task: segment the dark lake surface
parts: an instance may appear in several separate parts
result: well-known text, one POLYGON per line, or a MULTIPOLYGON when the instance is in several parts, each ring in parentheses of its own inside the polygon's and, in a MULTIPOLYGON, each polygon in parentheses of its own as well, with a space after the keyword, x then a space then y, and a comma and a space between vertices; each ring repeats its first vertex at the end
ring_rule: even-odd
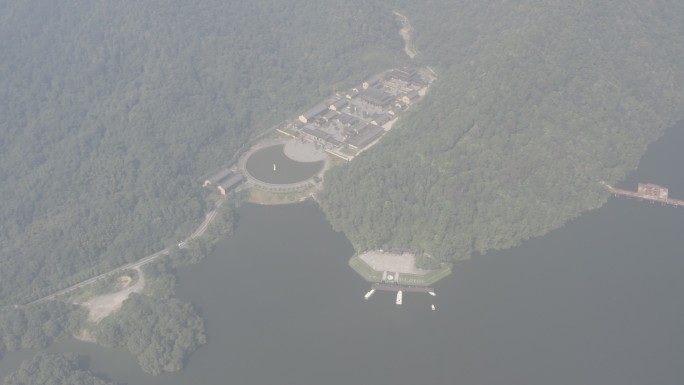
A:
MULTIPOLYGON (((473 384, 492 385, 569 384, 663 385, 684 383, 684 209, 612 197, 604 207, 587 213, 543 237, 527 241, 519 247, 489 254, 455 265, 454 274, 436 285, 437 297, 405 292, 403 306, 396 306, 392 294, 379 292, 366 302, 362 299, 369 286, 349 269, 346 261, 354 252, 344 235, 333 232, 320 210, 312 203, 283 206, 244 205, 240 210, 240 221, 236 234, 222 243, 212 257, 180 271, 179 297, 197 304, 207 321, 209 343, 194 353, 184 371, 153 377, 142 372, 130 354, 76 341, 61 342, 55 349, 90 355, 91 369, 108 374, 112 379, 132 384, 261 384, 473 384)), ((669 186, 672 198, 684 198, 684 154, 678 150, 684 145, 684 128, 680 124, 650 148, 641 165, 620 187, 635 189, 637 182, 651 182, 669 186)))
POLYGON ((283 151, 284 145, 274 145, 255 152, 248 159, 245 166, 248 172, 255 178, 264 182, 274 184, 287 184, 299 182, 309 179, 318 173, 324 165, 324 161, 310 162, 298 162, 291 159, 286 156, 283 151), (274 171, 274 165, 276 166, 274 171))

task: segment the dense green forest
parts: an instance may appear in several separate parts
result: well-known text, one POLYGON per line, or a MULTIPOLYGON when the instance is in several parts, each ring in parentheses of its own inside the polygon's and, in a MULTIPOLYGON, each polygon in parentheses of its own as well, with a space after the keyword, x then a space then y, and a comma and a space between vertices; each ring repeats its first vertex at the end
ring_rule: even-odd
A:
POLYGON ((74 305, 70 305, 60 302, 46 302, 24 309, 19 308, 0 312, 0 359, 5 351, 15 351, 22 348, 40 349, 49 346, 54 339, 72 335, 78 332, 86 318, 86 311, 74 305))
POLYGON ((173 299, 161 300, 147 296, 133 294, 124 304, 114 317, 107 317, 98 326, 96 334, 97 342, 106 346, 126 347, 132 354, 137 356, 141 368, 149 373, 158 374, 164 371, 176 371, 182 368, 188 355, 206 341, 203 321, 195 312, 192 305, 173 299))
MULTIPOLYGON (((324 95, 392 65, 400 57, 401 42, 390 8, 370 1, 351 3, 259 0, 247 2, 199 1, 95 2, 30 0, 0 2, 0 193, 3 197, 0 219, 0 305, 21 304, 109 268, 136 260, 185 238, 205 216, 213 197, 199 187, 203 178, 233 161, 252 139, 286 117, 294 116, 324 95)), ((0 354, 22 348, 45 348, 55 339, 88 332, 99 344, 125 347, 138 357, 142 369, 152 373, 179 370, 190 353, 206 340, 203 322, 191 305, 173 298, 175 267, 198 260, 211 249, 213 241, 230 233, 236 221, 230 203, 224 205, 204 238, 144 269, 147 281, 146 293, 127 300, 120 311, 96 325, 86 322, 85 309, 57 302, 14 308, 6 305, 0 312, 0 354)), ((4 380, 9 384, 32 383, 106 383, 88 374, 74 358, 41 354, 4 380)))
POLYGON ((426 251, 438 260, 466 259, 476 252, 509 247, 527 238, 555 229, 583 211, 599 206, 608 198, 599 181, 618 181, 636 166, 647 145, 661 135, 664 129, 684 117, 684 3, 676 1, 611 1, 607 2, 523 1, 431 1, 416 3, 402 0, 397 5, 414 26, 419 61, 433 66, 439 78, 424 101, 375 147, 348 164, 329 171, 321 204, 333 226, 347 235, 359 250, 387 245, 426 251))
POLYGON ((102 379, 93 374, 83 367, 86 367, 84 360, 76 356, 70 354, 64 355, 58 354, 38 353, 34 358, 21 364, 20 368, 17 372, 5 377, 3 385, 32 385, 36 384, 45 385, 115 385, 115 383, 102 379))
POLYGON ((3 198, 0 213, 0 304, 22 303, 94 273, 145 256, 189 234, 208 210, 200 183, 205 176, 228 164, 251 138, 287 116, 293 116, 330 91, 394 63, 402 43, 390 9, 370 1, 350 3, 327 0, 312 3, 306 0, 230 2, 216 0, 127 2, 54 0, 0 1, 0 194, 3 198))
MULTIPOLYGON (((321 204, 334 228, 344 231, 358 249, 387 246, 424 250, 439 261, 461 259, 544 233, 606 200, 598 181, 617 181, 634 168, 647 145, 684 114, 684 3, 675 0, 602 2, 433 0, 275 1, 226 2, 217 0, 128 2, 59 0, 0 0, 0 224, 0 337, 0 354, 22 348, 43 348, 56 339, 83 331, 85 310, 59 302, 16 308, 4 305, 21 304, 107 268, 139 259, 187 236, 210 208, 211 201, 200 187, 202 178, 229 163, 255 137, 282 119, 296 115, 319 98, 383 69, 411 62, 404 54, 392 8, 407 15, 414 28, 415 64, 432 66, 438 76, 427 97, 411 110, 377 146, 327 174, 321 204)), ((125 347, 137 356, 142 368, 150 373, 178 370, 188 355, 206 340, 204 324, 192 305, 173 299, 174 267, 202 257, 211 245, 201 240, 144 269, 149 278, 145 295, 134 295, 117 314, 90 328, 99 344, 125 347)), ((5 384, 103 384, 76 357, 40 354, 5 379, 5 384)), ((208 235, 214 239, 230 232, 235 222, 233 209, 223 210, 208 235)))

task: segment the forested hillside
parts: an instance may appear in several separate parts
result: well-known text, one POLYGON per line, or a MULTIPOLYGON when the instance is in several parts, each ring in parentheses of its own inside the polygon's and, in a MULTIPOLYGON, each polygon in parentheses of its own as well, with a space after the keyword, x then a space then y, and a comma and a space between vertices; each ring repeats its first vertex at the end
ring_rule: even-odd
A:
POLYGON ((0 194, 3 198, 0 214, 0 304, 24 302, 60 285, 84 270, 105 268, 143 257, 188 234, 204 216, 205 204, 199 184, 203 177, 229 162, 248 139, 286 116, 292 116, 341 84, 347 84, 394 63, 402 45, 391 9, 366 1, 353 4, 329 0, 310 2, 305 0, 228 2, 219 0, 130 2, 57 0, 0 1, 0 194))
POLYGON ((611 1, 607 2, 435 0, 417 3, 399 0, 397 6, 411 21, 415 29, 415 43, 420 53, 416 59, 434 67, 439 78, 427 98, 378 145, 349 164, 332 170, 327 176, 321 203, 334 227, 345 232, 359 250, 386 245, 427 251, 439 260, 466 259, 474 252, 507 247, 558 227, 582 211, 598 206, 607 198, 598 181, 618 181, 636 166, 648 143, 660 136, 664 129, 684 117, 684 3, 677 1, 611 1))
POLYGON ((18 371, 7 376, 2 383, 5 385, 23 385, 38 384, 61 385, 116 385, 115 383, 102 379, 84 368, 85 364, 84 359, 70 354, 66 355, 58 354, 38 353, 35 357, 23 363, 18 371))

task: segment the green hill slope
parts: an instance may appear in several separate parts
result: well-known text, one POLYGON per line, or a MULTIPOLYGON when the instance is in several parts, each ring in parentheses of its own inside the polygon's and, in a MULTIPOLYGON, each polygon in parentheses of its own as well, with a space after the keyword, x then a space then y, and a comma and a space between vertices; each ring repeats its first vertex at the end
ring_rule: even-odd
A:
POLYGON ((355 5, 326 0, 313 3, 304 0, 231 2, 215 0, 130 2, 46 0, 0 1, 0 194, 3 198, 0 215, 0 303, 23 302, 59 285, 82 270, 118 265, 139 258, 186 234, 204 218, 204 200, 199 185, 202 178, 226 164, 251 137, 287 116, 291 116, 341 84, 347 84, 391 64, 400 52, 402 43, 391 10, 366 2, 355 5))
POLYGON ((400 8, 415 26, 415 43, 421 54, 417 59, 434 66, 439 78, 427 99, 378 145, 349 164, 329 172, 321 203, 334 227, 346 233, 359 250, 386 245, 424 250, 442 260, 465 259, 475 252, 508 247, 558 227, 581 212, 598 206, 606 199, 599 180, 617 181, 636 166, 648 143, 660 136, 664 129, 684 117, 684 3, 673 1, 627 1, 570 3, 561 1, 464 1, 452 2, 436 0, 419 5, 401 1, 400 8))

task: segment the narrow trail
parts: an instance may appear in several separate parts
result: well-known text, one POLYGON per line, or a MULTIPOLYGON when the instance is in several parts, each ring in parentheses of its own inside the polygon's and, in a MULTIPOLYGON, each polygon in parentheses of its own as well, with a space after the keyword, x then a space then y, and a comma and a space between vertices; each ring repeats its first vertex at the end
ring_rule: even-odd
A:
MULTIPOLYGON (((28 306, 49 300, 55 299, 55 298, 99 281, 112 275, 127 270, 136 270, 140 271, 141 267, 154 261, 161 257, 169 254, 169 248, 167 248, 147 256, 137 261, 129 263, 78 283, 69 287, 28 303, 23 306, 28 306)), ((215 209, 208 213, 203 221, 198 227, 184 242, 194 239, 201 236, 205 232, 209 225, 215 218, 220 207, 225 202, 225 198, 216 203, 215 209)), ((139 274, 142 278, 142 273, 139 274)))
POLYGON ((411 39, 411 35, 414 30, 407 17, 394 9, 393 14, 398 18, 402 25, 402 27, 399 32, 405 43, 404 50, 407 56, 412 59, 416 56, 417 52, 413 44, 411 39))

